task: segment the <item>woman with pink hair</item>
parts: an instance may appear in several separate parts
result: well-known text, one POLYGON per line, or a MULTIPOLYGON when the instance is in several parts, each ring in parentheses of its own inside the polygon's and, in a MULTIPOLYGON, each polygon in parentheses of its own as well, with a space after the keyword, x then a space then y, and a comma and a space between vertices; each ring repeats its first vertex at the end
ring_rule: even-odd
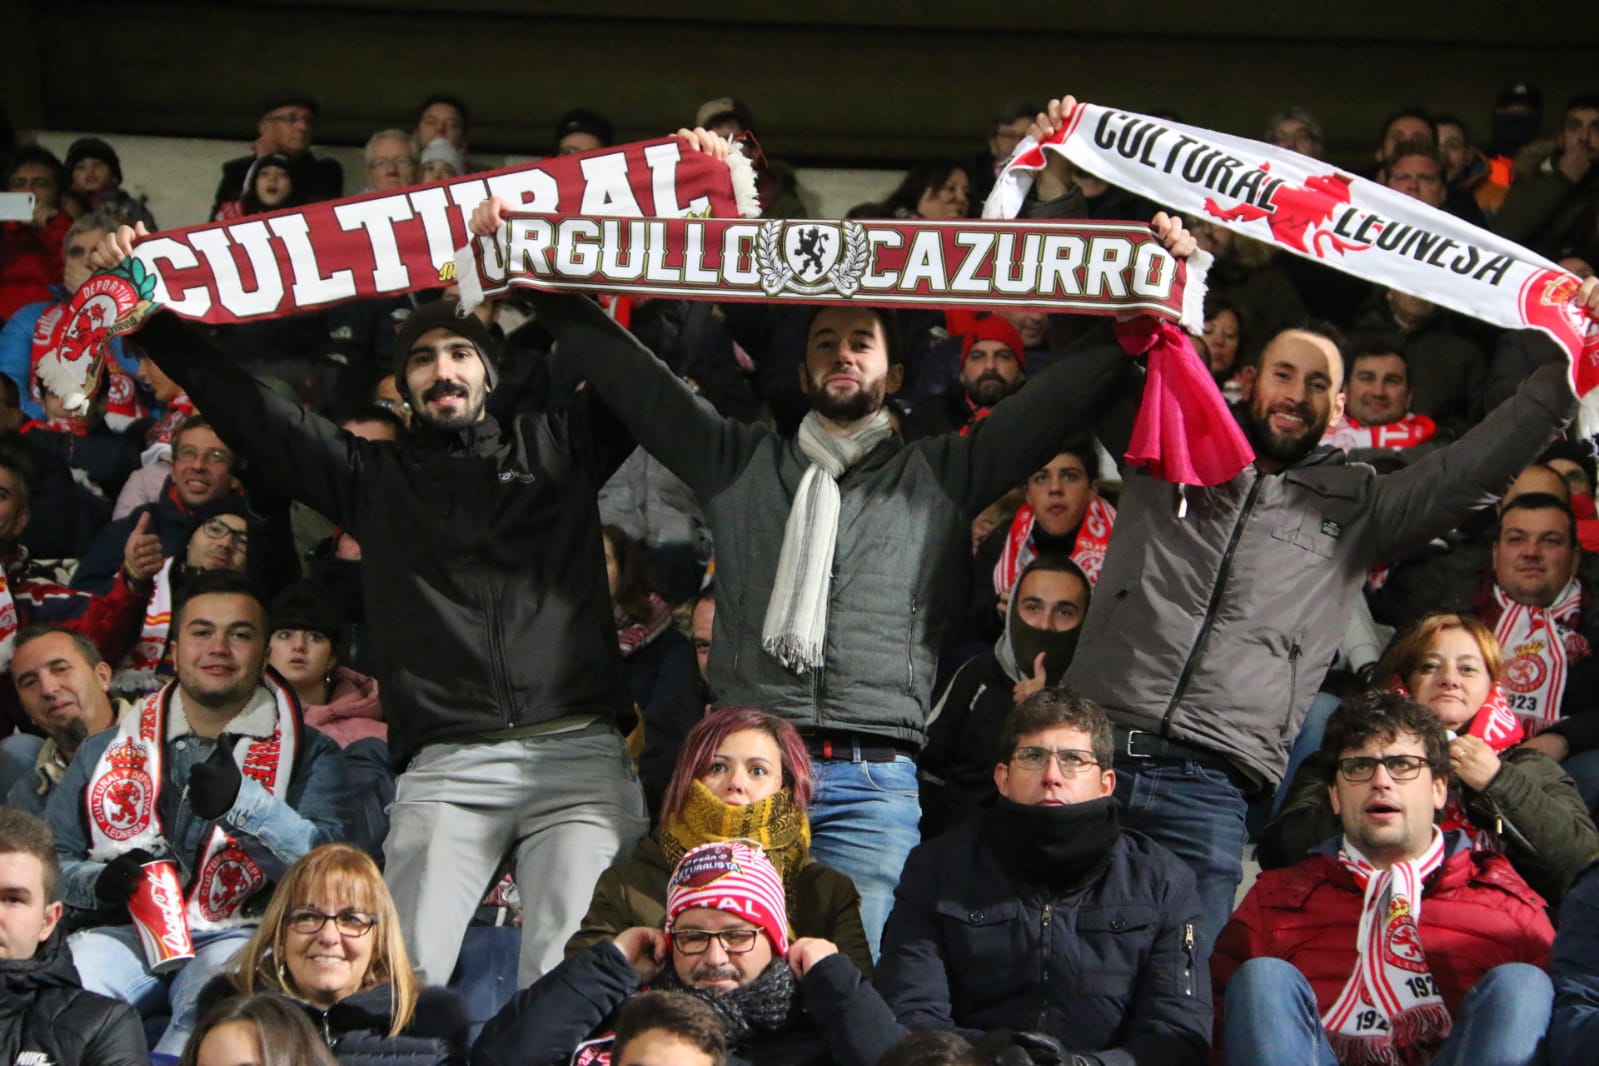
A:
POLYGON ((754 707, 732 707, 710 712, 687 735, 664 800, 659 825, 599 878, 588 912, 566 947, 567 957, 636 925, 660 928, 665 917, 667 878, 684 853, 698 845, 725 840, 745 840, 760 845, 785 882, 788 916, 795 936, 829 939, 869 977, 872 959, 859 914, 859 894, 849 877, 815 860, 810 853, 810 831, 806 811, 813 783, 812 761, 792 724, 754 707))

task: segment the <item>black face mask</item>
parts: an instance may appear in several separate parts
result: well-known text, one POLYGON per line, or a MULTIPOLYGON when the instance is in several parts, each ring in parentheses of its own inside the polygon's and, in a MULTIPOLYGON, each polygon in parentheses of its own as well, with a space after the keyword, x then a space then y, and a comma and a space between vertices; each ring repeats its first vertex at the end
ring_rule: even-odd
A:
POLYGON ((1063 632, 1038 629, 1026 624, 1018 617, 1012 620, 1011 642, 1018 667, 1027 678, 1033 675, 1036 656, 1041 652, 1045 654, 1046 685, 1053 686, 1059 684, 1073 658, 1082 626, 1063 632))
POLYGON ((1498 154, 1513 155, 1535 139, 1539 132, 1539 121, 1536 116, 1523 112, 1510 111, 1495 113, 1492 120, 1492 146, 1498 154))
POLYGON ((1105 860, 1120 834, 1119 814, 1114 795, 1060 807, 1028 806, 1001 797, 985 816, 988 842, 1007 871, 1031 883, 1057 888, 1074 885, 1096 870, 1105 860))

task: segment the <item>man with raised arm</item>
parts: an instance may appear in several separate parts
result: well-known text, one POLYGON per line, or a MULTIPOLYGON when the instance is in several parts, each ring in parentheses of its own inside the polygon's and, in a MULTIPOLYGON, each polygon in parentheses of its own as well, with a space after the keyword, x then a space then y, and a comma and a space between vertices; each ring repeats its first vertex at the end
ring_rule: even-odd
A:
MULTIPOLYGON (((905 857, 919 839, 915 755, 923 742, 941 629, 952 604, 964 600, 971 517, 1058 452, 1062 441, 1132 377, 1132 362, 1114 342, 1084 346, 995 408, 966 435, 937 436, 902 445, 894 436, 884 400, 901 386, 905 370, 890 311, 850 304, 819 309, 810 318, 800 384, 812 407, 795 439, 782 439, 769 428, 721 418, 633 337, 583 297, 540 293, 534 298, 540 321, 580 360, 589 383, 646 449, 693 489, 705 509, 717 548, 718 611, 708 672, 719 703, 759 705, 797 722, 817 763, 810 813, 813 853, 851 876, 862 893, 862 922, 875 949, 905 857)), ((1178 221, 1160 214, 1153 227, 1174 255, 1188 255, 1195 244, 1178 221)), ((492 198, 473 212, 473 233, 496 231, 507 202, 492 198)), ((701 129, 678 134, 702 151, 725 158, 729 146, 701 129)))
MULTIPOLYGON (((247 457, 276 489, 309 505, 359 541, 364 605, 399 783, 385 847, 386 870, 409 946, 430 983, 449 981, 472 913, 506 853, 514 850, 524 909, 519 981, 526 985, 561 959, 564 942, 577 928, 599 874, 646 830, 643 798, 615 722, 629 709, 603 562, 596 492, 634 447, 624 428, 586 391, 561 413, 525 414, 503 424, 487 413, 484 400, 498 378, 489 332, 477 317, 458 318, 454 304, 439 301, 414 311, 397 335, 395 379, 414 410, 413 430, 399 441, 362 439, 278 396, 215 347, 201 331, 168 311, 154 313, 142 325, 141 338, 150 357, 204 409, 224 441, 247 457)), ((96 266, 110 268, 131 252, 137 233, 124 227, 100 247, 96 266)))

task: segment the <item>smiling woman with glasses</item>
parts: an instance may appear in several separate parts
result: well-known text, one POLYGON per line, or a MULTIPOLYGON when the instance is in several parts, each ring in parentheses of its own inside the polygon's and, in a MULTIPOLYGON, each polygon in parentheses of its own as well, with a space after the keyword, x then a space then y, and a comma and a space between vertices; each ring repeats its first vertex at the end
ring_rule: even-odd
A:
POLYGON ((328 844, 310 851, 288 869, 277 887, 257 929, 233 963, 230 973, 213 981, 201 994, 201 1012, 235 995, 275 993, 301 1006, 342 1064, 376 1062, 414 1066, 465 1060, 468 1023, 464 1006, 452 991, 420 987, 403 941, 394 905, 375 863, 364 852, 345 844, 328 844))

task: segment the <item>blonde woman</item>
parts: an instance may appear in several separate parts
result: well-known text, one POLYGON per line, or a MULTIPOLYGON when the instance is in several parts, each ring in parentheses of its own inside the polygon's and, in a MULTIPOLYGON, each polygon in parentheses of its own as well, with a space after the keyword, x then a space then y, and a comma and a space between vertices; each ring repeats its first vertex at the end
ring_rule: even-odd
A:
POLYGON ((201 995, 200 1011, 235 995, 278 994, 299 1004, 342 1065, 426 1066, 466 1062, 469 1022, 464 1004, 449 990, 420 987, 405 948, 394 903, 372 858, 346 843, 316 847, 292 865, 280 881, 253 936, 236 957, 230 972, 214 980, 201 995))

